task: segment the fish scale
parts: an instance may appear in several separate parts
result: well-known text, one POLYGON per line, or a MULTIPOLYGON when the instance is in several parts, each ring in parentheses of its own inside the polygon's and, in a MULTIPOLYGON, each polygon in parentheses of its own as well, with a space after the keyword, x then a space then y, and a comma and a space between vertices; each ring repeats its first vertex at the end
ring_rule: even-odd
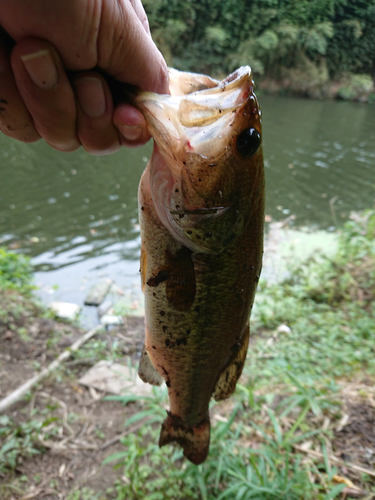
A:
POLYGON ((260 273, 263 249, 264 197, 264 172, 261 142, 261 113, 254 93, 250 67, 242 67, 221 82, 203 76, 171 70, 171 89, 174 95, 164 96, 140 91, 133 96, 133 103, 144 115, 154 140, 154 151, 140 182, 139 191, 139 213, 142 245, 141 258, 142 285, 145 296, 145 342, 138 372, 145 382, 159 384, 164 380, 168 388, 170 408, 161 429, 160 446, 176 441, 182 447, 185 455, 194 464, 202 463, 208 455, 210 434, 209 403, 212 396, 217 400, 225 399, 233 393, 245 361, 249 338, 249 318, 260 273))

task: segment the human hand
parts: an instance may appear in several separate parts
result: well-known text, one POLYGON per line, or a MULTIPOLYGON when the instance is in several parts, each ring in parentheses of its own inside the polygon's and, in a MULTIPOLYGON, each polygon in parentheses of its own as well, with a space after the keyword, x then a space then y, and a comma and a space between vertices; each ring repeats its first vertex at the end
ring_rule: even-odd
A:
POLYGON ((121 145, 134 146, 144 144, 149 138, 147 126, 142 114, 128 103, 114 105, 110 89, 102 73, 108 74, 116 80, 134 85, 141 89, 168 94, 168 76, 166 63, 151 38, 147 18, 140 0, 47 0, 3 0, 0 4, 0 40, 0 130, 9 136, 24 142, 34 142, 42 137, 53 147, 61 151, 73 151, 81 145, 89 152, 95 154, 105 154, 117 150, 121 145))

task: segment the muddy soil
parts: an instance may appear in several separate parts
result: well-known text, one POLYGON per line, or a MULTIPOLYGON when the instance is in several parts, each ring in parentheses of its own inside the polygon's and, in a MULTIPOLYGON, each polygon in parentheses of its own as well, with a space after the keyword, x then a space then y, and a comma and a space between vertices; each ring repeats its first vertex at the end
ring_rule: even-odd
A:
MULTIPOLYGON (((123 326, 97 334, 93 340, 98 344, 88 351, 89 357, 73 357, 52 375, 39 384, 29 395, 11 407, 5 414, 16 424, 39 420, 47 423, 33 447, 41 453, 19 458, 15 470, 11 472, 0 472, 0 500, 30 500, 34 498, 46 500, 62 500, 76 490, 85 487, 105 495, 105 491, 121 478, 121 469, 114 469, 112 464, 102 465, 104 459, 113 453, 124 449, 119 440, 128 430, 124 426, 125 421, 138 409, 134 404, 124 406, 121 402, 104 400, 107 394, 78 384, 79 378, 102 357, 107 357, 114 345, 116 346, 115 361, 128 363, 130 358, 133 365, 137 365, 143 343, 144 333, 144 319, 140 317, 130 317, 123 326)), ((84 333, 80 328, 48 318, 35 317, 38 308, 29 310, 21 308, 21 314, 12 314, 0 322, 0 378, 1 398, 6 396, 53 360, 84 333)))

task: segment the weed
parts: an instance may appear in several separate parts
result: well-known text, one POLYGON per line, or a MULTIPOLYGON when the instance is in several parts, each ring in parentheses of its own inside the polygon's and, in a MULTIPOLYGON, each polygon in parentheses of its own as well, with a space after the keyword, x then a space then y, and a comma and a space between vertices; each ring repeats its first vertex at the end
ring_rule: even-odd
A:
POLYGON ((8 251, 4 248, 0 246, 0 288, 5 289, 16 289, 24 293, 29 294, 34 288, 31 284, 33 277, 32 272, 33 270, 29 258, 22 254, 18 254, 14 252, 8 251))
POLYGON ((15 469, 19 461, 27 457, 40 453, 41 447, 38 441, 38 437, 44 423, 34 420, 16 425, 9 416, 4 415, 0 417, 0 436, 3 443, 0 449, 0 473, 5 473, 15 469))

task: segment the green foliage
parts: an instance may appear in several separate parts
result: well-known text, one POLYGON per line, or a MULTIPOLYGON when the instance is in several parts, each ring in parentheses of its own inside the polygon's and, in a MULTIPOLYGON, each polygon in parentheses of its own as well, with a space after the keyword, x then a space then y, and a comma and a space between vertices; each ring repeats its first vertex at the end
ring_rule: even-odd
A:
POLYGON ((0 247, 0 288, 5 289, 16 289, 24 293, 29 293, 33 288, 31 284, 33 278, 32 273, 33 270, 29 258, 21 254, 9 251, 2 247, 0 247))
POLYGON ((173 0, 144 0, 154 38, 170 64, 180 69, 202 72, 219 75, 227 74, 240 64, 250 64, 256 73, 274 77, 281 77, 286 69, 302 70, 309 64, 317 68, 326 67, 328 78, 338 78, 347 73, 364 74, 374 78, 375 29, 375 0, 254 0, 250 2, 243 0, 173 0))
POLYGON ((7 416, 5 415, 0 417, 0 440, 2 443, 0 450, 0 473, 3 474, 10 470, 14 470, 16 468, 17 464, 20 459, 40 453, 38 444, 38 436, 44 423, 35 420, 17 425, 7 416))
POLYGON ((301 266, 290 270, 290 278, 281 285, 270 285, 261 282, 253 316, 254 324, 253 332, 266 330, 274 333, 279 340, 267 346, 259 344, 255 351, 253 370, 257 370, 261 363, 264 380, 284 378, 289 373, 327 380, 333 377, 340 377, 352 373, 356 370, 365 369, 371 373, 375 373, 375 364, 372 352, 375 339, 374 321, 375 315, 375 239, 374 235, 375 211, 371 210, 359 215, 345 225, 339 238, 338 252, 331 258, 316 256, 301 266), (287 329, 278 332, 279 325, 288 325, 287 329), (272 361, 263 360, 263 356, 272 356, 272 361))
POLYGON ((363 97, 370 93, 373 88, 373 83, 371 78, 369 75, 361 74, 356 75, 354 74, 346 75, 345 80, 346 80, 342 87, 339 89, 338 96, 345 100, 351 100, 356 96, 363 97))

